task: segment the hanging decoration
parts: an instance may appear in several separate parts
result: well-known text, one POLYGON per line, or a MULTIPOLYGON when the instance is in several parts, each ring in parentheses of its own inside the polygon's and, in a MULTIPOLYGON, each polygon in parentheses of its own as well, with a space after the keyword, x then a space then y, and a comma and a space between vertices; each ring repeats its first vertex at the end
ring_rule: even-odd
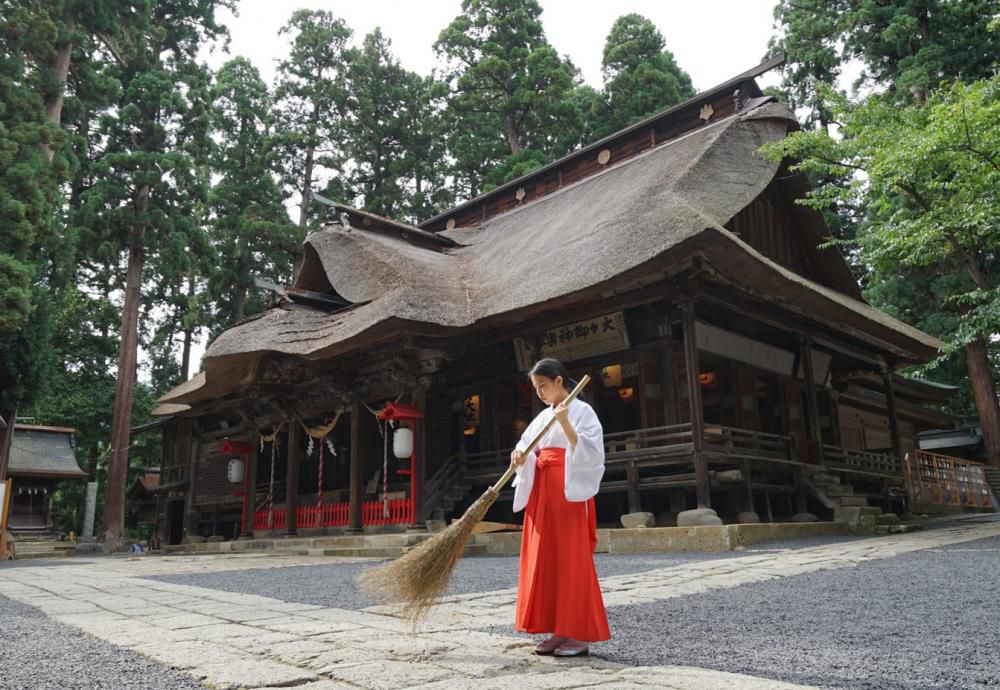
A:
POLYGON ((331 421, 326 424, 315 427, 308 427, 300 418, 296 417, 308 437, 307 455, 311 456, 315 448, 315 441, 319 440, 319 452, 317 478, 317 494, 316 527, 320 526, 322 521, 323 487, 324 463, 325 463, 324 448, 329 448, 332 455, 336 458, 336 451, 329 434, 333 431, 342 415, 342 411, 338 411, 331 421))
MULTIPOLYGON (((383 513, 383 518, 389 518, 390 514, 388 502, 388 446, 389 440, 388 436, 389 422, 383 420, 383 416, 388 405, 377 411, 372 408, 363 401, 360 403, 376 418, 379 432, 383 439, 384 451, 382 475, 383 477, 383 489, 382 493, 383 513)), ((402 398, 404 394, 402 391, 393 402, 398 403, 402 398)))
POLYGON ((265 443, 270 443, 272 450, 271 454, 270 475, 268 493, 268 528, 270 529, 273 523, 273 508, 275 477, 276 461, 277 457, 278 445, 277 439, 284 425, 282 421, 273 431, 271 435, 260 434, 260 448, 262 452, 265 443))

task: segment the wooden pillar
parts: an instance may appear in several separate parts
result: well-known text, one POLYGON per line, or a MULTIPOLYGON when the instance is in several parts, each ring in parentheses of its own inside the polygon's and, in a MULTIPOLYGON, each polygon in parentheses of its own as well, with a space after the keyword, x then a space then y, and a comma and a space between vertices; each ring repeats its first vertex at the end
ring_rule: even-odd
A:
POLYGON ((259 441, 258 431, 255 425, 250 425, 249 436, 250 452, 247 457, 245 469, 244 486, 244 497, 241 539, 253 539, 256 491, 256 482, 258 463, 259 441))
POLYGON ((297 419, 288 420, 287 444, 286 477, 286 537, 292 537, 297 536, 297 522, 296 517, 298 501, 298 489, 301 429, 299 428, 297 419))
POLYGON ((795 513, 804 513, 808 512, 808 504, 802 469, 797 469, 794 476, 795 490, 795 513))
POLYGON ((353 403, 351 410, 350 449, 350 487, 349 510, 349 522, 348 531, 362 531, 363 474, 363 467, 360 447, 361 443, 361 432, 362 408, 360 403, 353 403))
MULTIPOLYGON (((416 529, 424 526, 424 500, 426 485, 427 444, 426 437, 426 391, 422 388, 418 388, 414 396, 413 403, 425 415, 424 419, 414 420, 414 452, 412 465, 410 469, 413 474, 411 484, 413 488, 413 519, 410 527, 416 529)), ((494 420, 498 417, 494 409, 494 420)))
POLYGON ((697 508, 711 508, 710 487, 707 464, 704 448, 704 423, 702 403, 699 381, 699 371, 697 347, 694 303, 688 302, 681 306, 682 315, 686 372, 688 387, 696 486, 697 508))
POLYGON ((807 412, 810 430, 810 438, 816 443, 819 463, 824 464, 822 429, 820 425, 818 402, 812 356, 812 340, 810 336, 800 337, 800 359, 804 375, 808 408, 807 412))
POLYGON ((626 466, 626 472, 628 491, 628 498, 629 512, 634 513, 641 512, 641 508, 639 488, 639 473, 634 461, 629 461, 626 466))
POLYGON ((192 427, 192 436, 188 441, 189 461, 188 486, 185 495, 185 533, 189 535, 195 535, 197 531, 197 511, 195 507, 195 498, 197 487, 197 470, 200 448, 200 428, 196 422, 192 427))
POLYGON ((751 476, 751 464, 749 460, 744 459, 742 463, 741 472, 741 510, 744 512, 755 512, 751 476))
POLYGON ((898 463, 900 468, 902 468, 902 449, 899 428, 898 415, 896 405, 894 390, 894 385, 892 379, 893 373, 892 368, 887 362, 883 362, 882 371, 882 375, 890 429, 890 434, 893 453, 898 463))

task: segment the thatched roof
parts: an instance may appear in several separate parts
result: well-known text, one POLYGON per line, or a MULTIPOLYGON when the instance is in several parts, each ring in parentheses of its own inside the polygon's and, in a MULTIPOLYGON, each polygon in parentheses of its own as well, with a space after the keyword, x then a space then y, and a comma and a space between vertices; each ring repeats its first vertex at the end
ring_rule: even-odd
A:
POLYGON ((75 430, 70 428, 16 424, 11 444, 8 474, 14 477, 30 477, 62 479, 86 478, 87 474, 77 464, 73 441, 75 430))
POLYGON ((841 324, 848 331, 906 359, 930 358, 942 343, 856 299, 798 275, 768 259, 722 226, 770 185, 780 165, 759 156, 760 145, 783 138, 796 121, 784 105, 767 101, 756 108, 723 118, 475 226, 443 232, 461 246, 438 250, 391 235, 333 226, 314 232, 306 239, 304 263, 294 287, 310 290, 333 290, 354 305, 332 314, 300 305, 274 309, 222 333, 205 354, 206 380, 175 390, 161 400, 179 403, 205 399, 253 377, 246 360, 272 351, 316 361, 354 350, 401 329, 443 335, 481 326, 516 322, 531 310, 642 277, 662 276, 695 254, 702 255, 718 274, 769 296, 778 296, 805 318, 841 324))

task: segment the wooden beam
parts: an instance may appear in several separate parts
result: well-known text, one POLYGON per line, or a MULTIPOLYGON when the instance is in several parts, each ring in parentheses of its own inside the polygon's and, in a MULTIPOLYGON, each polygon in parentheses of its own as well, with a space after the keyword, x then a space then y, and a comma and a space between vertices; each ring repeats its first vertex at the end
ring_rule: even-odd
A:
POLYGON ((359 532, 362 528, 363 472, 363 466, 360 447, 361 443, 361 430, 362 408, 360 403, 354 402, 351 408, 350 449, 350 477, 349 522, 348 531, 359 532))
POLYGON ((755 512, 751 474, 751 461, 745 458, 742 463, 741 474, 741 511, 746 512, 755 512))
POLYGON ((197 468, 199 459, 200 447, 199 425, 193 423, 191 437, 188 441, 189 462, 188 485, 185 494, 185 533, 192 536, 197 533, 197 512, 194 501, 197 484, 197 468))
POLYGON ((704 422, 701 393, 700 388, 694 302, 687 302, 681 306, 685 352, 685 360, 692 432, 693 451, 696 479, 696 494, 698 508, 711 508, 710 485, 704 447, 704 422))
POLYGON ((823 457, 823 441, 819 415, 818 401, 812 355, 813 340, 808 336, 800 336, 800 362, 803 369, 806 390, 807 414, 809 425, 810 438, 817 444, 817 451, 820 464, 824 464, 823 457))
POLYGON ((285 536, 290 537, 297 536, 297 522, 296 517, 298 502, 298 494, 300 458, 301 448, 300 441, 302 432, 297 421, 294 417, 288 421, 286 471, 286 527, 285 536))
POLYGON ((626 472, 628 491, 628 497, 629 513, 635 513, 641 512, 641 506, 639 488, 639 473, 634 461, 629 461, 626 466, 626 472))
POLYGON ((256 493, 256 481, 258 462, 259 445, 258 429, 252 425, 249 431, 249 441, 251 450, 247 457, 245 467, 243 513, 241 539, 249 539, 253 537, 256 493))
POLYGON ((893 453, 902 468, 903 461, 897 408, 896 404, 893 380, 893 371, 890 364, 886 362, 883 367, 882 375, 885 392, 891 439, 893 453))
POLYGON ((427 440, 426 405, 426 390, 418 387, 413 398, 414 405, 425 414, 425 418, 414 421, 414 451, 413 462, 410 470, 414 473, 412 478, 413 493, 412 497, 413 507, 413 520, 410 527, 415 529, 424 526, 424 499, 426 492, 427 440))

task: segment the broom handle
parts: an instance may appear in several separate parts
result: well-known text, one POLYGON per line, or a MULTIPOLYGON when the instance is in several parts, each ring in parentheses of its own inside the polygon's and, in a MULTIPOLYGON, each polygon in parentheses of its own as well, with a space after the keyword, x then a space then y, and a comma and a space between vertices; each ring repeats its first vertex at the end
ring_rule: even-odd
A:
MULTIPOLYGON (((531 442, 523 452, 525 454, 530 453, 540 442, 545 435, 557 420, 554 415, 537 434, 531 442)), ((590 376, 585 374, 574 388, 562 402, 562 404, 567 405, 575 399, 579 395, 590 380, 590 376)), ((503 475, 492 487, 493 492, 499 492, 502 487, 507 483, 516 471, 516 468, 512 463, 503 475)))

